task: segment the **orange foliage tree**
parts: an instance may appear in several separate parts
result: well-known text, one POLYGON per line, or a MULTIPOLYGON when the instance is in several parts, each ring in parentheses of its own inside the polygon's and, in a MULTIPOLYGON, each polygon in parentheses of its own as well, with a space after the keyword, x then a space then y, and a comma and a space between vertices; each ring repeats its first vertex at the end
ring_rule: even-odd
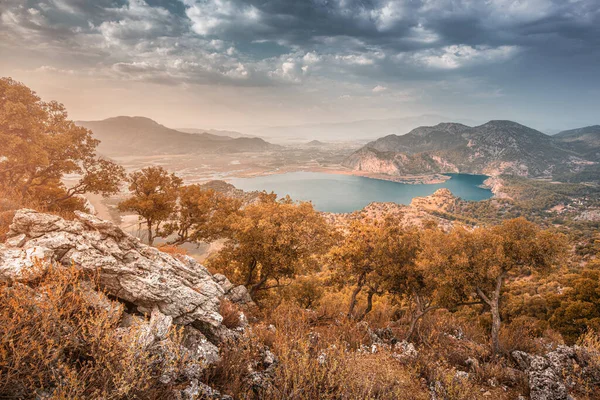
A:
POLYGON ((227 219, 240 208, 241 202, 235 199, 230 198, 212 189, 206 189, 198 184, 194 185, 182 186, 179 190, 179 198, 174 219, 165 225, 164 232, 167 236, 172 234, 176 237, 171 240, 171 244, 180 245, 184 243, 190 243, 209 242, 227 235, 228 229, 227 219))
POLYGON ((146 225, 148 244, 153 245, 154 241, 157 236, 165 236, 160 229, 162 224, 172 218, 177 204, 178 194, 178 190, 182 183, 182 180, 174 174, 169 172, 160 166, 152 166, 134 172, 129 175, 129 189, 132 195, 128 198, 120 203, 118 207, 122 211, 134 211, 146 225))
POLYGON ((277 201, 276 195, 263 193, 258 202, 251 204, 232 216, 228 229, 230 230, 229 237, 220 253, 209 262, 210 266, 216 269, 225 271, 228 276, 248 287, 251 294, 281 286, 285 279, 293 278, 302 273, 318 268, 318 256, 328 250, 330 228, 321 215, 313 209, 312 204, 304 202, 295 203, 288 197, 277 201))
POLYGON ((94 151, 100 142, 92 137, 92 132, 77 125, 69 119, 64 106, 54 101, 44 102, 28 87, 9 78, 1 78, 0 83, 0 160, 0 188, 5 192, 11 191, 20 196, 22 200, 34 200, 50 210, 65 210, 82 209, 85 201, 77 196, 88 192, 109 195, 119 192, 119 183, 125 178, 123 168, 110 161, 98 157, 94 151), (66 174, 73 174, 79 177, 75 183, 68 186, 62 181, 66 174))
POLYGON ((560 263, 566 250, 566 242, 563 236, 546 230, 541 230, 537 225, 522 218, 505 221, 497 226, 486 228, 479 228, 472 231, 457 229, 448 234, 439 232, 428 235, 424 243, 421 264, 429 279, 439 281, 440 297, 447 302, 459 302, 475 297, 488 307, 492 315, 491 344, 494 353, 499 353, 499 336, 501 324, 500 311, 500 302, 505 281, 525 276, 534 272, 542 273, 550 271, 560 263))

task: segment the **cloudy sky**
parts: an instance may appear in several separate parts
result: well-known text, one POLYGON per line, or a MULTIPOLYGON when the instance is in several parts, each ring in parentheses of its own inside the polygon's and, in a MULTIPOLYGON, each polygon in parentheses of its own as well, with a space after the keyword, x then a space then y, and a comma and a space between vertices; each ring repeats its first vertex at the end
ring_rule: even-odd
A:
POLYGON ((512 119, 543 129, 556 129, 600 123, 600 0, 0 0, 0 74, 25 82, 45 99, 63 101, 74 119, 99 119, 117 115, 145 115, 171 127, 234 128, 399 117, 432 114, 479 120, 512 119))

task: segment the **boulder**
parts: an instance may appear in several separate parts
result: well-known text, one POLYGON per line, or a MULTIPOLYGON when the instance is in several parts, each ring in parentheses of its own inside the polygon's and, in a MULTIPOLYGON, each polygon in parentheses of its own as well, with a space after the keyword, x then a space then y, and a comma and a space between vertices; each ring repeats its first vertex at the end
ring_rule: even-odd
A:
POLYGON ((219 313, 220 298, 225 296, 235 302, 252 302, 245 287, 235 287, 222 275, 213 276, 207 269, 192 258, 185 256, 177 258, 144 244, 138 239, 126 233, 114 224, 85 213, 77 212, 75 220, 70 221, 57 216, 23 208, 15 213, 5 244, 0 246, 0 281, 19 281, 28 271, 32 271, 36 259, 46 259, 68 266, 73 264, 84 270, 97 275, 101 286, 111 295, 132 306, 140 313, 167 316, 168 320, 156 321, 160 333, 168 323, 192 325, 214 341, 227 334, 227 328, 222 325, 222 317, 219 313))
POLYGON ((576 353, 574 349, 567 346, 560 346, 555 350, 543 356, 531 355, 522 351, 516 351, 512 352, 512 356, 515 360, 521 369, 527 373, 529 383, 531 400, 567 400, 571 399, 564 381, 564 372, 570 368, 571 364, 575 361, 576 353))

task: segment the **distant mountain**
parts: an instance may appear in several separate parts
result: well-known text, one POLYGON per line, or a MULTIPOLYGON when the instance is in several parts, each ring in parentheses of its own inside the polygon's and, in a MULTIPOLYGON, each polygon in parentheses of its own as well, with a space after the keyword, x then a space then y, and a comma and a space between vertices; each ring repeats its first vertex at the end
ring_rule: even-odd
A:
POLYGON ((327 146, 328 144, 324 142, 317 140, 313 140, 311 141, 306 143, 305 145, 311 147, 318 147, 327 146))
POLYGON ((553 136, 560 143, 559 145, 582 155, 589 160, 600 162, 600 125, 594 125, 581 128, 563 131, 553 136))
POLYGON ((142 117, 134 117, 120 116, 99 121, 78 121, 77 124, 91 130, 96 138, 101 141, 98 149, 99 153, 108 156, 140 155, 201 153, 219 153, 258 152, 272 150, 280 148, 259 138, 234 138, 221 136, 208 133, 196 134, 187 133, 168 128, 148 118, 142 117))
POLYGON ((447 172, 484 173, 491 175, 506 173, 528 176, 550 176, 558 171, 575 170, 584 159, 568 149, 562 148, 556 139, 538 131, 515 122, 497 120, 473 127, 456 123, 443 123, 433 126, 419 127, 402 136, 390 135, 371 142, 351 155, 342 164, 355 170, 398 175, 447 172))
MULTIPOLYGON (((392 134, 401 134, 422 125, 434 125, 449 119, 447 117, 436 115, 422 115, 414 117, 406 117, 383 119, 361 120, 348 122, 330 123, 320 123, 289 126, 284 126, 263 128, 253 132, 262 137, 277 142, 287 142, 304 143, 308 140, 316 139, 322 141, 360 141, 364 142, 375 139, 382 136, 392 134)), ((466 120, 459 122, 470 123, 474 121, 466 120)))
POLYGON ((235 131, 223 130, 209 129, 187 128, 177 128, 178 131, 187 133, 198 134, 209 134, 216 137, 240 138, 244 137, 247 138, 254 138, 258 136, 248 135, 235 131))

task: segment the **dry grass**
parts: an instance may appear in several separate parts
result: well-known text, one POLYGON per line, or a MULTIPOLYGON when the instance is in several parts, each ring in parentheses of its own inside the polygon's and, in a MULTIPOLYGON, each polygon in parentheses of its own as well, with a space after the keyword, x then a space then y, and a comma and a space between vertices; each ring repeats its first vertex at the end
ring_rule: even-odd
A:
POLYGON ((241 312, 237 305, 226 299, 222 299, 220 303, 219 312, 223 318, 222 322, 227 328, 232 329, 236 329, 242 325, 241 312))
POLYGON ((412 368, 398 362, 388 350, 380 348, 375 353, 371 352, 371 343, 363 328, 347 321, 315 326, 317 316, 294 305, 283 304, 274 311, 270 320, 253 328, 252 332, 242 339, 234 351, 225 351, 222 355, 222 360, 209 379, 223 390, 236 398, 251 399, 428 399, 428 390, 412 368), (256 371, 264 370, 259 357, 267 345, 278 359, 278 364, 269 374, 269 384, 258 387, 245 378, 249 370, 256 371))
MULTIPOLYGON (((587 399, 597 399, 600 392, 600 334, 594 330, 590 330, 580 337, 577 344, 580 346, 577 350, 579 359, 585 360, 587 367, 585 370, 578 370, 574 371, 576 378, 573 386, 576 390, 576 394, 582 398, 587 399)), ((570 376, 575 375, 571 372, 570 376)))
POLYGON ((160 383, 159 378, 164 371, 177 371, 185 365, 185 357, 179 352, 180 334, 175 331, 171 332, 172 347, 168 344, 161 357, 139 342, 141 325, 135 325, 128 329, 119 328, 123 307, 92 290, 93 284, 85 280, 77 269, 50 265, 45 267, 38 265, 28 281, 22 283, 0 284, 0 397, 27 399, 48 396, 57 399, 94 399, 165 398, 171 387, 160 383))

